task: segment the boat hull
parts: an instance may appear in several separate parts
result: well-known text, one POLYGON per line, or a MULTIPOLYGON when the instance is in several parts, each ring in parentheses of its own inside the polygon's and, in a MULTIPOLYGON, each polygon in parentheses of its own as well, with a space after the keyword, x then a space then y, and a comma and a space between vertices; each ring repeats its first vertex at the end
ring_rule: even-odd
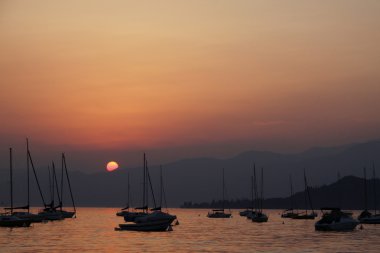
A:
POLYGON ((0 227, 29 227, 32 222, 31 220, 25 219, 21 219, 15 216, 5 216, 1 217, 0 218, 0 227))
POLYGON ((40 212, 38 215, 40 216, 45 220, 51 221, 62 220, 64 219, 63 215, 59 212, 40 212))
POLYGON ((231 218, 231 214, 227 213, 210 213, 206 216, 209 218, 231 218))
POLYGON ((354 221, 350 222, 341 223, 325 224, 316 224, 315 226, 315 230, 320 231, 351 231, 355 229, 358 224, 358 222, 354 221))
POLYGON ((260 213, 254 213, 251 218, 252 222, 262 223, 263 222, 267 222, 268 220, 268 216, 266 214, 260 213))
POLYGON ((290 218, 293 218, 291 219, 306 220, 314 220, 316 216, 312 214, 310 215, 296 215, 290 218))
POLYGON ((115 228, 115 230, 133 231, 150 232, 159 232, 168 231, 169 227, 171 226, 171 222, 165 221, 153 221, 155 222, 140 223, 120 224, 119 223, 119 228, 115 228))
POLYGON ((295 213, 285 213, 281 215, 281 218, 294 218, 299 215, 295 213))
POLYGON ((380 216, 376 215, 377 216, 374 216, 362 218, 359 219, 359 222, 363 224, 380 224, 380 216))
POLYGON ((33 223, 39 223, 43 221, 44 220, 43 217, 37 214, 34 214, 26 212, 15 212, 14 215, 19 218, 22 219, 32 220, 30 221, 33 223))
POLYGON ((264 216, 266 217, 254 217, 252 218, 252 222, 260 223, 267 222, 268 221, 268 217, 264 216))
POLYGON ((57 212, 61 214, 63 218, 73 218, 76 213, 77 212, 71 211, 59 211, 57 212))
POLYGON ((140 218, 145 216, 149 214, 142 212, 127 212, 129 213, 124 213, 123 217, 126 222, 134 222, 136 218, 140 218))

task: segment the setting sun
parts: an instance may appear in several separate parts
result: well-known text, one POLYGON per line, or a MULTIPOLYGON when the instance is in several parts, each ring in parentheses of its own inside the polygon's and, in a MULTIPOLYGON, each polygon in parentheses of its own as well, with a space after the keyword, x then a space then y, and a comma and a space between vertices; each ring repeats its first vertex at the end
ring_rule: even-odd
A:
POLYGON ((108 163, 106 167, 107 171, 108 171, 110 172, 115 170, 118 169, 119 166, 117 162, 113 161, 112 161, 108 162, 108 163))

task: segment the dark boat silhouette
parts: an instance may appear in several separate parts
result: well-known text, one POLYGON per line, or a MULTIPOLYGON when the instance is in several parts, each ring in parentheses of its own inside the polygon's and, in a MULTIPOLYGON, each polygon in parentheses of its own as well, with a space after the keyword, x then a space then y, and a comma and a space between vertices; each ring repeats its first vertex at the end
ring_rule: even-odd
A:
POLYGON ((366 168, 364 168, 364 203, 365 201, 364 207, 365 207, 358 217, 359 222, 365 224, 380 224, 380 214, 378 214, 376 208, 377 210, 376 187, 376 177, 375 166, 373 162, 373 187, 374 193, 373 191, 374 197, 374 213, 369 212, 367 205, 368 194, 367 193, 367 185, 366 168))
POLYGON ((311 198, 310 191, 309 187, 307 183, 307 179, 305 169, 304 170, 304 178, 305 194, 304 192, 305 200, 305 210, 302 212, 300 212, 290 218, 295 219, 315 219, 316 216, 317 218, 317 213, 315 212, 314 211, 311 198), (309 203, 311 211, 311 213, 309 213, 307 207, 308 203, 309 203))
POLYGON ((43 217, 39 216, 38 214, 34 214, 30 212, 30 167, 29 148, 29 142, 27 138, 26 140, 26 164, 27 172, 26 170, 27 176, 27 204, 23 206, 13 207, 13 210, 26 210, 24 211, 13 211, 13 214, 19 218, 25 219, 29 219, 34 223, 39 223, 43 221, 43 217))
POLYGON ((253 222, 261 223, 263 222, 267 222, 268 220, 268 216, 264 213, 263 212, 263 196, 264 184, 264 180, 263 167, 261 170, 261 192, 259 193, 258 185, 257 180, 255 165, 254 166, 253 172, 254 192, 256 205, 255 206, 255 210, 250 217, 248 216, 252 221, 253 222))
POLYGON ((0 227, 29 227, 32 222, 32 220, 27 218, 20 218, 15 215, 13 211, 13 165, 12 148, 9 149, 10 155, 10 207, 5 209, 6 210, 10 210, 0 215, 0 227))
POLYGON ((222 208, 218 209, 212 209, 211 212, 208 212, 207 217, 210 218, 229 218, 231 217, 231 213, 226 213, 225 210, 224 206, 225 204, 225 189, 224 172, 224 167, 222 170, 222 208))
MULTIPOLYGON (((127 218, 124 215, 124 219, 129 221, 130 218, 131 221, 124 224, 119 224, 119 227, 115 228, 115 230, 136 231, 148 232, 149 231, 167 231, 172 230, 171 226, 172 222, 176 219, 176 215, 171 215, 168 213, 161 211, 161 204, 157 207, 156 203, 151 180, 150 178, 149 171, 145 154, 144 155, 143 178, 143 204, 141 208, 134 208, 143 212, 138 212, 133 216, 128 215, 127 218), (154 205, 154 208, 149 210, 148 205, 149 188, 151 192, 154 205)), ((161 171, 161 202, 162 202, 163 191, 162 178, 162 169, 161 171)))
POLYGON ((294 203, 293 199, 294 199, 293 185, 292 180, 292 176, 290 175, 289 174, 290 191, 290 208, 283 211, 281 215, 282 218, 292 218, 298 215, 294 211, 294 203))
POLYGON ((352 213, 347 212, 343 212, 340 208, 335 208, 328 207, 324 208, 321 208, 322 216, 320 220, 315 223, 315 230, 320 231, 350 231, 354 230, 359 223, 358 221, 353 218, 352 217, 352 213))

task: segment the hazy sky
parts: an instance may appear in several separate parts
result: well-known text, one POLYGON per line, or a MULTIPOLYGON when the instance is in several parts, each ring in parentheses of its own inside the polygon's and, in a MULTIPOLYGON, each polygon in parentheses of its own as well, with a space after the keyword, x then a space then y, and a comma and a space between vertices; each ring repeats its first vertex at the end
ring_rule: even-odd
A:
POLYGON ((72 154, 73 166, 80 167, 102 168, 107 160, 118 159, 125 167, 138 164, 143 150, 152 152, 156 163, 192 156, 231 155, 247 149, 264 149, 289 152, 317 145, 330 145, 380 138, 380 1, 220 1, 176 1, 29 1, 2 1, 0 3, 0 142, 1 158, 7 157, 8 146, 16 146, 21 153, 25 136, 30 137, 39 156, 49 161, 63 149, 72 154))

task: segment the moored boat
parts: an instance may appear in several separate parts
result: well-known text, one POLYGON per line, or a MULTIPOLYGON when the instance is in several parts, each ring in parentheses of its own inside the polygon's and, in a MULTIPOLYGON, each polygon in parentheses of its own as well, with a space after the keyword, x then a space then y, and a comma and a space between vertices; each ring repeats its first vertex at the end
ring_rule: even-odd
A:
POLYGON ((171 222, 170 222, 166 220, 160 220, 156 221, 147 222, 139 223, 131 223, 119 224, 119 227, 114 229, 118 231, 124 230, 127 231, 132 231, 151 232, 160 232, 167 231, 169 230, 171 226, 171 222))
POLYGON ((10 211, 0 215, 0 227, 29 227, 32 221, 31 219, 25 218, 20 218, 13 214, 13 163, 12 148, 9 149, 10 161, 10 207, 5 209, 10 211))
POLYGON ((344 212, 339 209, 341 208, 322 208, 321 210, 323 215, 321 219, 315 223, 315 230, 320 231, 350 231, 354 230, 359 223, 356 219, 352 218, 352 213, 344 212))
POLYGON ((367 203, 367 185, 366 170, 364 167, 364 192, 365 208, 360 214, 358 217, 359 222, 365 224, 380 224, 380 214, 377 214, 377 207, 376 188, 376 179, 375 166, 373 163, 373 176, 374 204, 374 214, 372 214, 369 210, 368 212, 367 203))
POLYGON ((304 170, 304 185, 305 189, 304 193, 305 201, 305 208, 304 212, 298 213, 297 214, 292 216, 291 218, 294 219, 314 219, 318 216, 316 212, 314 212, 310 191, 307 181, 305 169, 304 170), (309 204, 311 211, 310 213, 308 209, 307 210, 308 205, 309 204))
POLYGON ((32 221, 33 220, 27 219, 23 219, 16 216, 12 214, 3 214, 1 215, 0 216, 0 227, 28 227, 31 225, 32 221))
POLYGON ((232 217, 231 212, 225 212, 225 207, 224 209, 225 201, 225 189, 224 172, 224 167, 222 170, 222 208, 217 209, 213 209, 207 213, 207 217, 210 218, 230 218, 232 217))
POLYGON ((256 204, 255 208, 256 207, 255 211, 253 211, 251 217, 250 215, 250 219, 254 222, 260 223, 269 221, 268 220, 268 214, 267 216, 264 212, 263 214, 263 203, 264 197, 263 199, 264 181, 263 167, 261 170, 261 193, 259 198, 259 193, 257 181, 255 165, 254 166, 254 180, 254 185, 253 183, 255 196, 256 204))

